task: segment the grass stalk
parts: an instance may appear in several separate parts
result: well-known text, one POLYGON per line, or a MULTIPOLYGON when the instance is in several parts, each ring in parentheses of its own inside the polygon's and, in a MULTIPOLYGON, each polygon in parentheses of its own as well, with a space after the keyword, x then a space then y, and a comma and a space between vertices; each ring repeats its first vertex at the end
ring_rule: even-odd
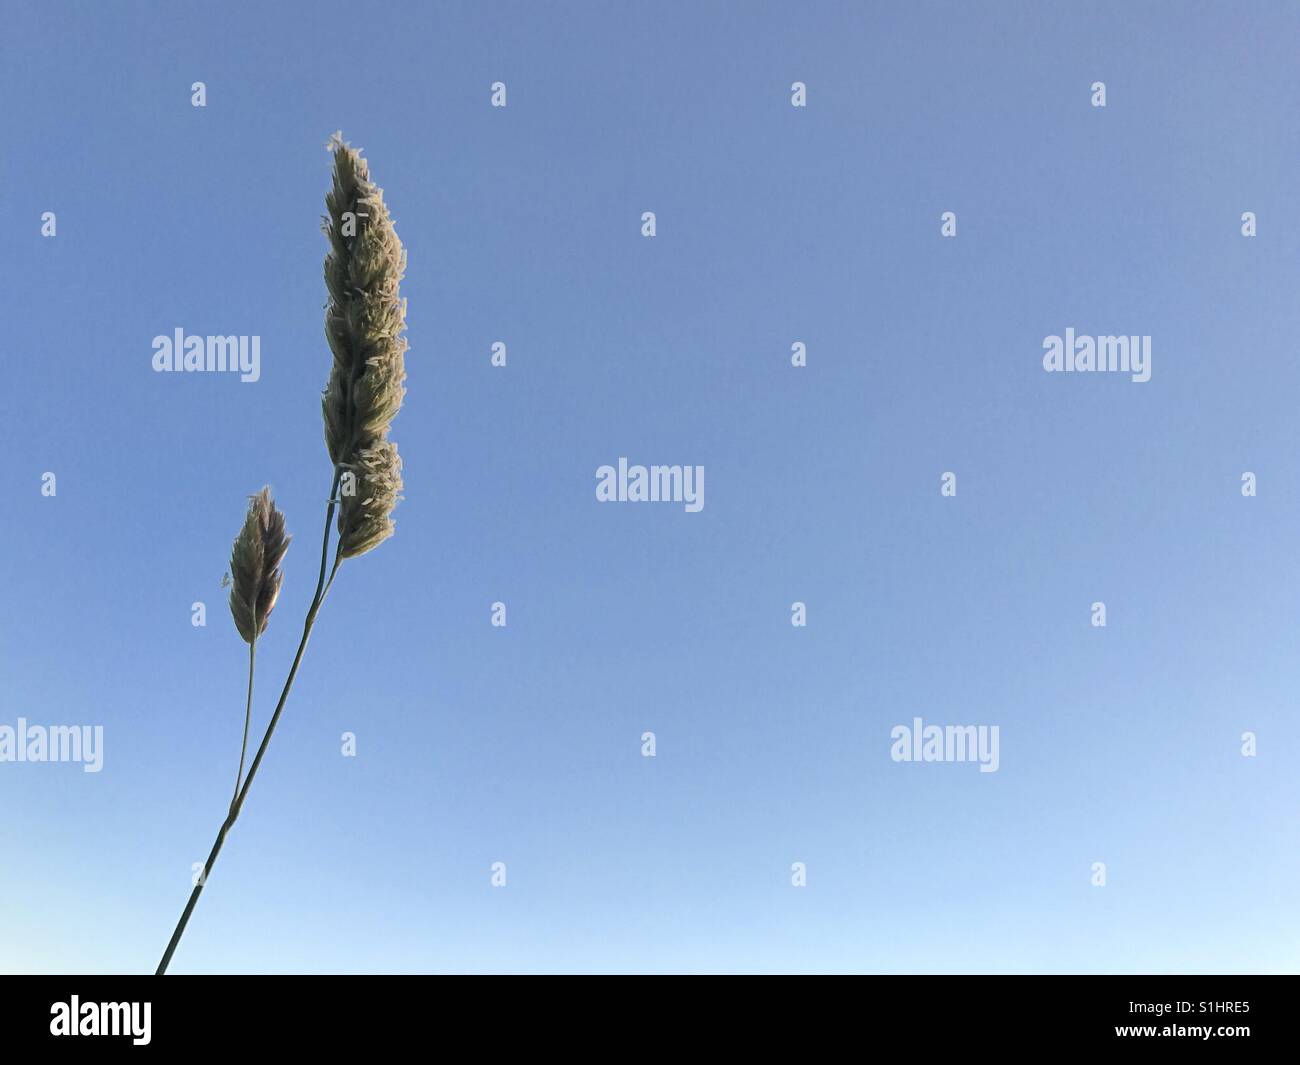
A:
POLYGON ((231 805, 232 811, 238 798, 242 780, 247 751, 248 739, 251 723, 251 709, 254 686, 256 639, 249 642, 249 669, 248 688, 246 706, 246 715, 241 748, 241 755, 231 805))
MULTIPOLYGON (((303 633, 278 703, 242 787, 237 793, 226 818, 220 829, 198 882, 195 886, 160 962, 155 975, 165 974, 229 832, 237 820, 281 716, 327 590, 326 573, 330 535, 332 528, 341 471, 336 467, 326 516, 318 582, 304 625, 303 633)), ((337 556, 330 579, 337 572, 339 561, 337 556)))

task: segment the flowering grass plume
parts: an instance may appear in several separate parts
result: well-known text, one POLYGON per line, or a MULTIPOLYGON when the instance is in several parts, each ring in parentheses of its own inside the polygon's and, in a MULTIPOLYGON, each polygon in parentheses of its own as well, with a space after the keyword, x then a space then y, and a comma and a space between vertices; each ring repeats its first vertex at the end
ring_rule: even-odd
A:
POLYGON ((229 603, 236 628, 245 642, 251 644, 265 631, 280 591, 283 577, 280 565, 292 538, 287 534, 284 515, 275 506, 268 487, 250 498, 245 522, 233 545, 230 566, 232 581, 229 603))
POLYGON ((333 359, 321 401, 327 447, 334 471, 327 505, 317 585, 304 622, 303 633, 276 706, 245 778, 243 773, 251 721, 257 643, 276 603, 282 582, 281 563, 289 544, 285 521, 266 488, 251 499, 245 521, 232 549, 230 607, 236 628, 249 647, 248 688, 243 745, 234 793, 225 820, 156 971, 164 975, 227 837, 241 813, 283 711, 320 610, 343 560, 365 554, 394 534, 392 513, 402 491, 401 460, 387 433, 405 397, 405 302, 398 293, 407 258, 395 231, 380 189, 370 180, 368 163, 336 133, 328 146, 333 154, 333 178, 322 226, 330 246, 323 266, 328 298, 324 328, 333 359), (331 533, 338 532, 332 569, 327 567, 331 533))
POLYGON ((368 162, 336 133, 330 143, 335 171, 322 226, 331 243, 323 268, 329 298, 325 318, 325 331, 334 360, 322 400, 325 437, 330 457, 342 475, 339 522, 339 558, 363 555, 393 534, 391 514, 402 490, 401 463, 396 446, 388 440, 389 427, 405 398, 405 300, 398 294, 407 256, 395 231, 380 189, 370 180, 368 162))

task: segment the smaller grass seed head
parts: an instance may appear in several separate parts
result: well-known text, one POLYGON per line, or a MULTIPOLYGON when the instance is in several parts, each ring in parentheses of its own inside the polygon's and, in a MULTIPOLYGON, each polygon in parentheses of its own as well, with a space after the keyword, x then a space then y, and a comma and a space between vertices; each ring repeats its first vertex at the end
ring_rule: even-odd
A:
POLYGON ((283 576, 280 565, 292 538, 286 533, 285 519, 272 500, 269 487, 265 487, 251 498, 244 524, 233 544, 230 569, 232 580, 229 603, 233 619, 241 637, 250 644, 265 631, 280 591, 283 576))

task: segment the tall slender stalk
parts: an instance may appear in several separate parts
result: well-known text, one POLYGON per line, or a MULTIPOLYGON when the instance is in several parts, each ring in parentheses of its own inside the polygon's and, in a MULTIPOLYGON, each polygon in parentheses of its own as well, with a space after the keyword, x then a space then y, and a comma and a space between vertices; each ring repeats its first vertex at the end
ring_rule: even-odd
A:
MULTIPOLYGON (((155 975, 165 974, 227 836, 239 815, 277 725, 296 676, 326 591, 326 570, 329 542, 341 472, 336 467, 328 505, 322 545, 319 578, 295 657, 273 715, 242 787, 238 792, 227 816, 219 831, 211 851, 159 964, 155 975)), ((339 564, 337 558, 333 569, 336 573, 339 564)))
POLYGON ((237 799, 242 781, 247 749, 248 739, 251 723, 251 712, 254 683, 256 647, 256 639, 249 642, 249 671, 246 713, 239 766, 231 804, 232 811, 237 799))
POLYGON ((328 380, 321 398, 326 443, 333 469, 317 583, 304 624, 303 633, 279 700, 245 778, 243 772, 250 726, 257 641, 277 600, 282 577, 279 566, 289 543, 284 520, 265 488, 253 500, 231 556, 232 587, 230 606, 236 629, 249 645, 249 680, 243 744, 234 797, 211 851, 156 971, 164 975, 227 837, 240 814, 286 704, 318 614, 343 560, 366 554, 395 533, 392 513, 402 490, 401 457, 387 433, 405 395, 405 302, 398 293, 407 258, 379 189, 370 179, 368 162, 336 133, 328 145, 335 162, 322 228, 330 243, 324 266, 327 293, 325 333, 333 358, 328 380), (336 508, 338 537, 332 567, 326 570, 336 508))

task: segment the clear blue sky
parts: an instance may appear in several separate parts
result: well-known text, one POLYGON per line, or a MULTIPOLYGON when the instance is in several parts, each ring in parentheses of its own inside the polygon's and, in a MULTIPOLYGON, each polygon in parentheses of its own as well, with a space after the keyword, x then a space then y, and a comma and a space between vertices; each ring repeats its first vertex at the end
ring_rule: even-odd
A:
POLYGON ((1299 11, 1293 4, 313 4, 7 4, 0 54, 0 181, 6 191, 0 540, 0 723, 103 724, 105 768, 0 763, 0 971, 153 971, 223 814, 238 758, 246 659, 219 585, 248 494, 270 483, 295 535, 280 605, 259 651, 258 721, 269 717, 312 591, 329 471, 317 399, 327 373, 319 228, 334 129, 365 149, 409 252, 409 398, 393 429, 407 473, 396 538, 341 571, 263 770, 178 952, 172 971, 1295 971, 1297 964, 1300 449, 1300 238, 1296 218, 1299 11), (1153 380, 1043 373, 1042 340, 1065 330, 1152 336, 1153 380), (888 731, 914 718, 1001 727, 1001 768, 892 763, 888 731), (261 336, 262 380, 151 372, 151 338, 175 330, 261 336), (619 458, 706 467, 705 509, 596 502, 595 469, 619 458), (508 603, 508 628, 488 624, 494 600, 508 603), (958 497, 940 498, 942 472, 958 473, 958 497), (808 83, 808 107, 789 106, 794 80, 808 83), (495 80, 508 84, 508 107, 488 106, 495 80), (657 733, 658 757, 640 757, 642 731, 657 733), (792 342, 808 344, 809 366, 790 367, 792 342), (1259 236, 1241 236, 1241 212, 1257 212, 1259 236), (793 601, 808 603, 808 627, 790 626, 793 601), (488 364, 496 340, 508 344, 508 368, 488 364), (207 602, 207 628, 191 626, 191 602, 207 602), (357 733, 358 757, 340 756, 342 732, 357 733))

